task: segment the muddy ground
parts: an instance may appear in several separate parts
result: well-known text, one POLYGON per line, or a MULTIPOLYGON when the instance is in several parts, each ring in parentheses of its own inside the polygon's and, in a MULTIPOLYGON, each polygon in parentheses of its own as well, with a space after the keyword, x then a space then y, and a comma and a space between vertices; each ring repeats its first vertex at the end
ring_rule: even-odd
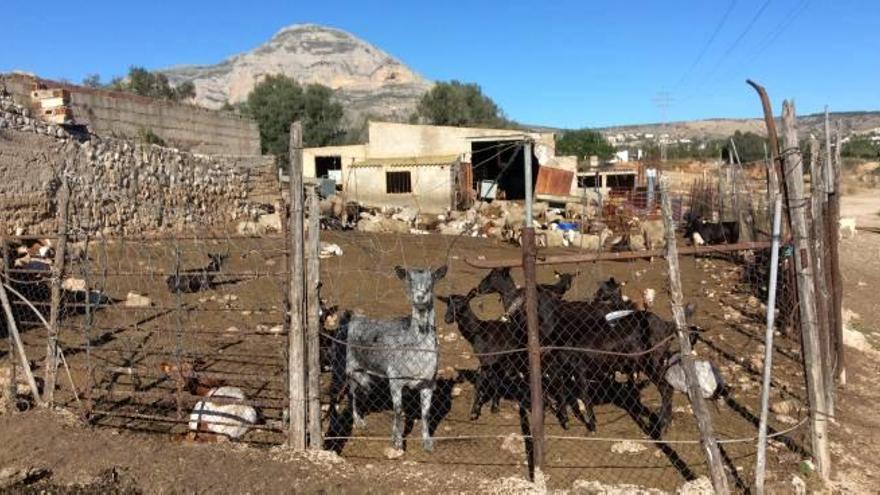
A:
MULTIPOLYGON (((396 487, 407 491, 467 491, 486 488, 485 481, 528 476, 516 402, 505 400, 496 415, 486 406, 478 421, 468 419, 473 390, 471 380, 478 363, 454 326, 443 323, 444 304, 436 303, 441 350, 440 379, 432 410, 437 446, 432 454, 421 451, 418 422, 408 434, 408 448, 402 459, 386 460, 383 450, 389 445, 390 419, 387 401, 375 395, 365 430, 331 430, 325 418, 325 434, 352 438, 333 443, 344 461, 313 463, 272 450, 284 437, 277 431, 251 431, 246 444, 190 445, 173 441, 185 427, 177 421, 176 387, 159 372, 159 362, 202 357, 206 371, 225 373, 229 384, 244 388, 250 398, 260 401, 266 430, 277 428, 284 402, 284 352, 287 340, 277 333, 285 284, 283 247, 279 239, 221 239, 210 241, 125 241, 91 245, 91 262, 70 267, 110 296, 123 301, 131 290, 149 296, 153 306, 133 309, 121 302, 95 313, 91 324, 84 315, 67 317, 61 339, 78 393, 75 399, 67 376, 61 376, 58 400, 75 415, 90 407, 92 414, 88 424, 43 411, 3 416, 0 439, 7 448, 0 454, 0 465, 40 467, 52 472, 45 486, 107 482, 147 491, 273 491, 300 490, 387 491, 396 487), (216 289, 179 298, 169 293, 163 280, 178 262, 183 269, 201 266, 210 251, 231 255, 216 289)), ((634 484, 670 490, 706 472, 686 397, 676 395, 674 421, 661 444, 646 443, 645 416, 636 407, 638 399, 618 385, 597 408, 598 432, 590 434, 574 418, 566 432, 547 411, 547 479, 551 488, 570 488, 579 480, 634 484)), ((727 258, 683 259, 680 269, 687 301, 697 304, 693 322, 706 330, 696 348, 700 355, 719 364, 734 393, 713 407, 716 433, 725 441, 726 462, 741 490, 751 484, 756 429, 763 315, 741 280, 742 267, 727 258)), ((403 315, 409 311, 401 283, 393 275, 394 265, 431 266, 449 263, 449 275, 437 286, 437 294, 466 293, 487 273, 466 263, 467 259, 519 258, 519 248, 482 239, 427 236, 326 233, 322 239, 341 245, 344 255, 321 261, 322 294, 330 303, 375 316, 403 315)), ((580 272, 567 298, 578 299, 592 295, 598 281, 613 276, 628 283, 624 292, 635 299, 645 287, 657 290, 656 311, 669 319, 665 262, 661 259, 540 267, 540 282, 553 282, 553 269, 580 272)), ((803 383, 797 360, 798 340, 780 335, 775 360, 773 403, 788 401, 790 410, 771 418, 771 427, 780 431, 798 426, 803 416, 803 383)), ((797 428, 770 446, 771 483, 786 484, 806 457, 804 428, 797 428)), ((30 357, 45 354, 45 331, 33 327, 24 333, 30 357)), ((486 296, 472 305, 484 319, 500 315, 498 298, 486 296)), ((650 385, 640 392, 642 403, 653 411, 660 405, 656 391, 650 385)), ((181 397, 182 419, 196 399, 181 397)))
MULTIPOLYGON (((381 492, 485 491, 527 476, 518 411, 514 401, 504 400, 497 415, 485 410, 477 422, 468 418, 474 388, 469 380, 478 363, 454 326, 442 323, 443 304, 437 303, 441 358, 440 381, 433 408, 437 446, 431 455, 421 450, 418 421, 409 433, 407 453, 400 459, 386 460, 383 451, 389 443, 390 419, 387 404, 377 396, 365 430, 341 431, 354 438, 335 444, 341 456, 296 457, 275 447, 284 437, 273 431, 252 431, 243 443, 196 445, 176 442, 171 434, 185 431, 177 419, 176 388, 157 371, 160 361, 202 357, 207 371, 236 374, 228 382, 246 389, 249 397, 261 401, 269 430, 276 426, 284 403, 284 338, 273 329, 281 323, 285 257, 280 240, 223 239, 211 241, 133 242, 92 245, 90 266, 73 266, 72 273, 89 273, 90 284, 121 300, 132 290, 149 296, 154 304, 148 308, 126 308, 122 302, 96 313, 91 324, 83 315, 66 318, 62 339, 80 402, 74 397, 68 379, 62 376, 58 396, 67 412, 29 411, 0 418, 0 466, 46 469, 41 479, 28 480, 33 488, 84 487, 152 492, 228 491, 381 492), (222 282, 215 290, 175 298, 163 285, 179 257, 182 268, 200 266, 209 251, 230 254, 222 282), (75 419, 88 406, 93 411, 89 425, 75 419), (100 411, 125 414, 126 418, 103 415, 100 411), (122 372, 131 367, 139 379, 122 372)), ((734 392, 712 409, 719 438, 745 441, 725 444, 726 461, 742 491, 752 484, 763 316, 741 280, 741 267, 728 259, 684 259, 681 268, 686 301, 696 303, 694 322, 706 330, 696 349, 700 356, 717 362, 734 392)), ((685 397, 676 395, 674 420, 662 444, 638 443, 649 438, 640 426, 634 396, 608 394, 597 410, 599 431, 590 435, 575 419, 565 432, 551 415, 547 415, 548 486, 569 489, 581 480, 627 483, 672 490, 688 479, 706 474, 703 459, 697 444, 698 434, 685 397)), ((401 284, 393 275, 393 265, 449 265, 449 276, 438 285, 437 294, 466 293, 487 272, 465 263, 467 259, 519 258, 518 248, 481 239, 428 236, 326 233, 322 240, 339 243, 345 254, 322 261, 323 296, 332 303, 375 316, 403 315, 409 310, 401 284)), ((871 483, 871 473, 855 480, 865 462, 876 458, 874 417, 863 411, 877 395, 877 360, 851 352, 850 384, 839 393, 840 424, 833 430, 834 452, 850 483, 871 483)), ((644 287, 657 289, 656 312, 669 318, 664 260, 573 264, 555 269, 581 272, 567 298, 585 298, 595 290, 596 282, 611 276, 629 282, 624 291, 635 299, 644 287)), ((771 415, 771 426, 778 431, 796 427, 803 417, 803 377, 798 364, 799 344, 795 338, 778 336, 772 403, 789 402, 789 412, 771 415)), ((813 483, 802 470, 808 436, 799 427, 771 445, 769 482, 784 494, 795 473, 813 483)), ((45 331, 32 327, 24 333, 29 355, 36 359, 45 353, 45 331)), ((483 318, 499 316, 498 299, 486 296, 472 305, 483 318)), ((860 286, 851 282, 867 275, 844 262, 848 292, 860 286)), ((640 393, 644 405, 655 411, 660 401, 650 385, 640 393)), ((540 268, 539 281, 553 282, 552 267, 540 268)), ((844 259, 862 251, 844 243, 844 259)), ((192 404, 183 398, 180 408, 183 415, 192 404)))

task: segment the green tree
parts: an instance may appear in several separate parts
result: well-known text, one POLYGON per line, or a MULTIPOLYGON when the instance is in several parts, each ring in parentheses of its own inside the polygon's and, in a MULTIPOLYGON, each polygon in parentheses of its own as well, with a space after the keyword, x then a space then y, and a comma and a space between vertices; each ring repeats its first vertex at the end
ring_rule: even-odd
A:
POLYGON ((127 79, 114 78, 109 86, 111 89, 129 92, 143 96, 179 102, 195 97, 195 85, 191 82, 185 82, 175 87, 170 84, 166 74, 151 72, 142 67, 132 66, 129 70, 127 79))
POLYGON ((848 142, 844 143, 841 152, 842 156, 854 158, 877 159, 880 154, 880 148, 876 145, 867 137, 852 137, 848 142))
POLYGON ((604 137, 600 132, 587 129, 565 131, 561 136, 557 135, 556 142, 556 151, 557 155, 575 155, 580 159, 584 159, 592 155, 596 155, 602 158, 610 158, 614 153, 615 149, 604 137))
POLYGON ((93 74, 89 74, 84 77, 82 81, 82 85, 87 87, 94 88, 98 88, 102 86, 100 74, 94 73, 93 74))
POLYGON ((450 82, 438 82, 430 91, 423 95, 418 104, 416 112, 409 121, 413 123, 425 123, 435 125, 462 126, 509 127, 516 125, 507 119, 498 105, 490 98, 482 93, 480 86, 472 83, 463 83, 454 80, 450 82))
MULTIPOLYGON (((744 163, 763 160, 765 155, 764 148, 766 141, 764 137, 752 132, 742 132, 737 130, 732 137, 736 147, 740 160, 744 163)), ((725 147, 732 152, 729 138, 725 147)))
POLYGON ((342 105, 332 99, 332 90, 324 86, 315 84, 303 87, 294 80, 283 75, 273 75, 266 78, 255 86, 242 106, 242 113, 255 119, 259 125, 262 152, 276 155, 279 165, 287 163, 289 146, 289 129, 292 122, 300 120, 303 126, 303 146, 324 146, 338 143, 345 134, 342 105))

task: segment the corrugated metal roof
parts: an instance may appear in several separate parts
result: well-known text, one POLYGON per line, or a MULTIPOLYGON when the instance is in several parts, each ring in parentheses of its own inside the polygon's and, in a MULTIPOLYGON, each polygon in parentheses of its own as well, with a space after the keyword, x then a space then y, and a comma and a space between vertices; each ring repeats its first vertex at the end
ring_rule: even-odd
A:
POLYGON ((459 160, 459 155, 446 155, 406 157, 371 158, 356 162, 350 166, 355 167, 378 167, 382 166, 393 167, 434 166, 443 166, 453 164, 459 160))

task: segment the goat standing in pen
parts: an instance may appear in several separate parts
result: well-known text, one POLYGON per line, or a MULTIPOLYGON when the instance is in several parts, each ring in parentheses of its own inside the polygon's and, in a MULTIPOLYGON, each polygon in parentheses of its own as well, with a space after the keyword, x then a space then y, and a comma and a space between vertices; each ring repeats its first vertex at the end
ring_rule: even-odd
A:
MULTIPOLYGON (((343 330, 344 336, 344 349, 334 353, 338 356, 345 352, 345 376, 348 384, 350 404, 355 426, 362 427, 366 425, 357 406, 359 391, 368 391, 378 377, 387 379, 393 406, 392 441, 394 449, 403 450, 403 389, 418 390, 420 395, 423 449, 427 451, 433 451, 433 441, 430 434, 429 417, 436 380, 439 347, 436 333, 433 289, 436 282, 446 275, 447 267, 443 266, 433 271, 429 269, 407 269, 397 266, 395 270, 396 275, 407 283, 407 293, 411 306, 411 315, 389 320, 372 319, 359 315, 353 316, 343 330)), ((334 389, 341 390, 341 385, 337 383, 334 389)), ((336 373, 336 381, 341 377, 336 373)))
POLYGON ((206 267, 200 269, 180 271, 168 277, 166 281, 169 291, 173 293, 193 293, 213 288, 216 275, 229 255, 209 254, 210 262, 206 267))

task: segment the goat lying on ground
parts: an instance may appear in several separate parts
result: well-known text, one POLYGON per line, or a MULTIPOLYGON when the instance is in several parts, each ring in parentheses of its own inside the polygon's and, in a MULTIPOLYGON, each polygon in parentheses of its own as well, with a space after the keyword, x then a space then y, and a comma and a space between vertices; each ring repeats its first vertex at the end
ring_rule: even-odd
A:
POLYGON ((473 290, 466 295, 451 295, 447 297, 439 296, 439 299, 448 306, 443 320, 448 324, 456 323, 461 334, 470 344, 480 364, 475 381, 475 393, 470 415, 471 421, 479 418, 482 406, 487 401, 491 401, 491 413, 497 413, 501 394, 501 387, 505 382, 505 375, 516 375, 518 370, 523 368, 522 363, 514 363, 514 361, 524 361, 525 357, 521 353, 501 354, 490 354, 523 348, 525 345, 522 332, 512 331, 508 322, 499 320, 480 320, 468 305, 477 293, 473 290))
MULTIPOLYGON (((442 266, 433 272, 429 269, 405 269, 398 266, 395 270, 397 277, 407 282, 407 294, 411 304, 411 315, 391 320, 377 320, 358 315, 352 317, 345 328, 336 334, 344 337, 345 344, 333 354, 337 356, 345 355, 345 375, 348 385, 350 405, 355 426, 364 426, 364 421, 357 406, 358 393, 369 390, 377 377, 387 379, 393 406, 392 442, 394 449, 403 449, 403 388, 418 390, 420 394, 423 448, 427 451, 433 450, 433 442, 429 429, 429 416, 437 370, 439 348, 436 333, 433 294, 434 284, 445 276, 448 267, 442 266)), ((337 383, 332 390, 341 390, 342 386, 337 383)), ((337 393, 331 392, 331 400, 335 400, 337 393)), ((334 373, 335 380, 341 378, 339 373, 334 373)))
POLYGON ((164 362, 160 365, 161 370, 175 381, 183 389, 193 394, 207 398, 198 402, 190 413, 188 427, 190 431, 188 438, 192 440, 200 440, 199 434, 212 434, 207 437, 208 440, 217 440, 223 437, 231 439, 241 439, 258 420, 258 412, 254 407, 241 403, 246 400, 244 392, 239 387, 223 386, 219 380, 199 379, 192 364, 185 363, 179 367, 175 364, 164 362), (219 399, 223 402, 213 401, 209 398, 219 399))
POLYGON ((206 267, 199 269, 182 271, 168 277, 166 281, 169 291, 173 293, 193 293, 213 288, 216 275, 220 270, 224 261, 228 258, 228 255, 213 254, 209 254, 210 262, 206 267))

